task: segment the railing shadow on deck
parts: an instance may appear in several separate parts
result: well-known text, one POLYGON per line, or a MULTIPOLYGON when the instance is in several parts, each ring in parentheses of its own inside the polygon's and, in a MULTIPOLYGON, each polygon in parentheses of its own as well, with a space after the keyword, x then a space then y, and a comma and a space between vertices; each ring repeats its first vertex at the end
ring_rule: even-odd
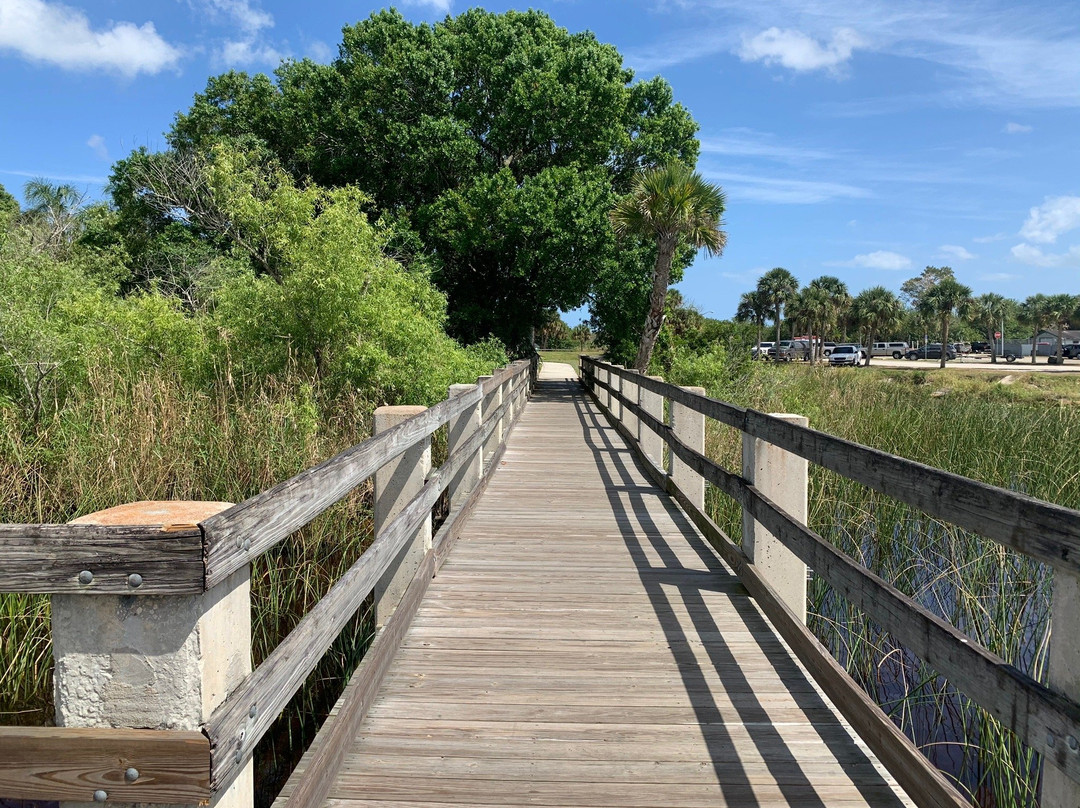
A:
POLYGON ((730 804, 757 805, 754 786, 738 763, 732 763, 730 752, 736 741, 728 731, 701 664, 690 645, 699 641, 716 672, 725 671, 722 685, 781 793, 789 803, 827 808, 814 785, 755 694, 754 685, 740 667, 738 657, 725 638, 702 594, 703 590, 730 594, 730 606, 754 636, 758 650, 777 666, 776 673, 788 685, 794 701, 869 805, 886 807, 903 805, 882 775, 855 742, 778 639, 772 648, 759 640, 760 635, 775 636, 769 624, 750 602, 746 589, 703 540, 685 515, 657 488, 648 482, 645 468, 595 408, 571 384, 565 392, 573 398, 584 435, 608 494, 608 501, 672 653, 710 754, 720 788, 730 804), (687 586, 686 572, 663 529, 656 522, 648 506, 647 497, 660 504, 678 531, 674 541, 685 542, 707 568, 698 583, 687 586), (664 586, 675 584, 694 629, 690 634, 677 614, 664 586), (641 542, 646 539, 664 564, 660 567, 652 566, 641 542), (644 485, 636 483, 634 471, 646 480, 644 485), (629 505, 619 494, 627 494, 629 505))

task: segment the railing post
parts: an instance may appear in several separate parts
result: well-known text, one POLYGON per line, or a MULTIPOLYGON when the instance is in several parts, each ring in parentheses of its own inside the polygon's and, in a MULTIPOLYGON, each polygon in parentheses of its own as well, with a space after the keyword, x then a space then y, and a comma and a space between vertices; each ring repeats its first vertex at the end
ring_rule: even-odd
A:
MULTIPOLYGON (((622 422, 623 409, 621 403, 615 394, 622 394, 622 377, 616 372, 609 372, 608 377, 612 392, 609 396, 609 410, 611 415, 616 422, 622 422)), ((619 371, 625 370, 622 365, 612 365, 613 368, 619 371)))
MULTIPOLYGON (((451 509, 458 507, 478 485, 483 473, 483 451, 481 447, 474 455, 454 476, 448 486, 448 495, 451 509)), ((449 420, 447 433, 448 455, 454 454, 460 446, 466 443, 482 424, 482 402, 478 401, 475 405, 449 420)), ((450 398, 476 389, 477 385, 463 384, 454 384, 449 387, 450 398)))
MULTIPOLYGON (((205 594, 185 596, 135 596, 140 580, 135 566, 128 581, 134 595, 52 595, 52 638, 54 662, 54 696, 57 724, 66 727, 122 727, 198 731, 224 699, 251 671, 250 566, 244 566, 205 594)), ((74 520, 78 524, 121 525, 190 524, 199 522, 231 506, 224 502, 139 502, 112 508, 74 520)), ((237 778, 210 802, 219 808, 249 808, 253 803, 252 765, 249 761, 237 778)), ((87 783, 86 805, 110 799, 108 785, 95 787, 87 783)), ((118 782, 123 782, 125 771, 117 769, 118 782)), ((66 806, 83 805, 67 801, 66 806)))
MULTIPOLYGON (((701 454, 705 453, 705 415, 673 400, 670 403, 670 412, 671 426, 676 437, 691 449, 701 454)), ((703 477, 680 460, 675 453, 671 452, 669 473, 672 480, 694 505, 703 511, 705 500, 705 482, 703 477)), ((681 387, 685 392, 704 395, 704 387, 681 387)))
MULTIPOLYGON (((622 380, 621 390, 624 397, 629 401, 640 406, 637 381, 632 377, 627 377, 622 380)), ((622 414, 622 422, 629 434, 637 438, 639 434, 639 421, 637 415, 624 406, 622 414)), ((636 371, 631 371, 635 376, 641 374, 636 371)))
MULTIPOLYGON (((384 464, 374 475, 374 528, 376 537, 422 488, 431 470, 430 438, 426 437, 413 445, 402 454, 384 464)), ((430 514, 412 539, 408 541, 374 589, 377 626, 384 625, 396 607, 428 550, 432 545, 432 528, 430 514)), ((373 434, 377 435, 426 410, 424 406, 384 406, 375 409, 373 434)))
MULTIPOLYGON (((661 470, 664 466, 663 452, 665 443, 662 437, 646 425, 643 420, 638 422, 638 442, 642 452, 661 470)), ((638 402, 641 409, 660 422, 664 422, 664 397, 660 394, 647 389, 643 386, 638 387, 638 402)), ((650 380, 662 382, 662 377, 656 376, 646 376, 650 380)))
MULTIPOLYGON (((483 464, 485 468, 487 463, 498 450, 502 440, 502 426, 501 421, 495 427, 484 444, 483 455, 483 464)), ((486 422, 493 412, 498 409, 502 402, 500 385, 487 394, 482 401, 482 422, 486 422)), ((492 378, 492 376, 482 376, 478 378, 478 383, 482 385, 486 381, 492 378)))
MULTIPOLYGON (((777 505, 801 523, 807 522, 808 461, 765 441, 743 433, 742 468, 743 477, 777 505)), ((777 593, 793 613, 805 624, 806 620, 806 583, 807 567, 798 557, 744 511, 742 547, 762 576, 777 593)), ((804 416, 788 414, 773 414, 771 416, 801 427, 808 427, 808 419, 804 416)))
MULTIPOLYGON (((1076 630, 1080 615, 1080 579, 1061 570, 1054 570, 1051 612, 1051 633, 1048 664, 1048 686, 1073 701, 1080 701, 1080 638, 1076 630)), ((1047 737, 1048 748, 1043 750, 1044 760, 1040 806, 1080 806, 1080 785, 1056 766, 1048 762, 1046 756, 1055 756, 1063 760, 1066 756, 1080 754, 1080 738, 1055 738, 1052 746, 1047 737)))
POLYGON ((602 384, 610 384, 610 373, 602 366, 598 364, 594 366, 594 376, 597 382, 594 393, 600 404, 603 410, 608 410, 610 406, 610 396, 606 388, 599 386, 602 384))

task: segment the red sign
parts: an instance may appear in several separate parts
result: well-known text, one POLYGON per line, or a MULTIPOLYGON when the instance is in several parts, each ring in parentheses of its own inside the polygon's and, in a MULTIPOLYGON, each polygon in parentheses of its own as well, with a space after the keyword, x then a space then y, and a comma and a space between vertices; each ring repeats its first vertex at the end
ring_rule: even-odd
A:
POLYGON ((1001 337, 1001 332, 996 332, 995 331, 994 336, 996 339, 1001 337))

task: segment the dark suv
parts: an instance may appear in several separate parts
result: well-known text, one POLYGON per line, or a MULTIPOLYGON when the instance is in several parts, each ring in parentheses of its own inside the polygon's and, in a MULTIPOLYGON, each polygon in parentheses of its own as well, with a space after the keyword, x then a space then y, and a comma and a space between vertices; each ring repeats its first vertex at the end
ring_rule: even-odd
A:
POLYGON ((1063 358, 1074 359, 1080 358, 1080 344, 1071 344, 1063 346, 1063 353, 1062 351, 1063 358))
MULTIPOLYGON (((940 360, 942 355, 942 344, 930 344, 919 348, 910 350, 905 354, 905 358, 909 360, 926 359, 936 359, 940 360)), ((955 360, 958 356, 952 346, 948 346, 946 353, 946 360, 955 360)))

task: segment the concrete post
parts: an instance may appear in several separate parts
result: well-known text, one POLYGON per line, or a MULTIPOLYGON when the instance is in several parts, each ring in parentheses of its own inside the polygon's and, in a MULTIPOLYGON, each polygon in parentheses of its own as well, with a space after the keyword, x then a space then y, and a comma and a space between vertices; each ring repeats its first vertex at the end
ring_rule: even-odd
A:
MULTIPOLYGON (((251 670, 250 569, 245 567, 205 594, 186 596, 52 595, 52 641, 55 664, 54 687, 57 726, 69 727, 122 727, 196 731, 251 670)), ((231 506, 225 502, 139 502, 108 509, 73 521, 78 524, 123 525, 194 524, 231 506)), ((250 760, 236 780, 210 803, 219 808, 250 808, 253 803, 252 764, 250 760)), ((67 802, 65 806, 95 805, 94 790, 88 784, 85 803, 67 802)))
MULTIPOLYGON (((483 470, 482 446, 451 480, 448 486, 448 493, 451 509, 455 508, 462 504, 479 483, 483 470)), ((460 446, 467 442, 481 425, 482 411, 482 402, 478 402, 474 405, 448 421, 448 455, 454 454, 460 446)), ((454 384, 449 387, 450 397, 475 390, 476 385, 454 384)))
MULTIPOLYGON (((705 419, 704 415, 672 400, 670 404, 671 426, 676 437, 690 448, 704 455, 705 449, 705 419)), ((691 502, 704 511, 705 495, 705 482, 703 477, 683 462, 672 451, 670 461, 670 477, 691 502)), ((704 387, 682 387, 681 389, 691 393, 704 394, 704 387)))
MULTIPOLYGON (((638 389, 638 385, 636 381, 633 377, 623 378, 621 387, 623 396, 629 401, 638 404, 639 400, 638 389)), ((637 437, 639 433, 639 421, 637 415, 624 406, 622 409, 622 422, 624 426, 632 436, 637 437)))
MULTIPOLYGON (((621 402, 616 398, 615 394, 622 394, 622 377, 614 372, 609 372, 609 383, 614 392, 609 397, 610 401, 609 404, 610 413, 616 422, 621 422, 622 418, 623 410, 621 402)), ((613 367, 619 370, 625 369, 620 365, 613 365, 613 367)))
MULTIPOLYGON (((483 459, 484 468, 497 450, 502 440, 502 427, 501 422, 496 425, 484 444, 483 459)), ((502 402, 502 391, 501 386, 494 389, 483 398, 482 405, 482 421, 486 422, 490 414, 499 408, 502 402)), ((491 376, 483 376, 478 379, 479 385, 491 378, 491 376)))
MULTIPOLYGON (((1080 699, 1080 640, 1075 629, 1080 616, 1080 582, 1077 577, 1056 569, 1054 573, 1051 613, 1051 634, 1048 664, 1048 687, 1075 701, 1080 699)), ((1080 785, 1044 758, 1040 806, 1080 806, 1080 785)), ((1054 738, 1054 745, 1043 751, 1044 756, 1077 755, 1074 746, 1080 739, 1054 738)))
MULTIPOLYGON (((664 442, 661 436, 656 433, 643 422, 639 420, 638 427, 638 442, 643 453, 659 468, 664 468, 663 456, 664 442)), ((660 422, 664 423, 664 397, 658 393, 639 387, 638 392, 638 400, 640 408, 660 422)), ((662 381, 662 377, 656 376, 646 377, 656 381, 662 381)))
POLYGON ((609 409, 610 403, 610 397, 606 388, 600 387, 599 384, 610 384, 610 374, 603 366, 595 366, 595 374, 598 384, 595 390, 596 395, 603 410, 609 409))
MULTIPOLYGON (((425 438, 397 457, 382 466, 374 475, 374 528, 376 537, 422 488, 431 470, 430 438, 425 438)), ((432 547, 432 523, 429 515, 413 537, 408 541, 374 589, 377 626, 384 625, 397 606, 427 551, 432 547)), ((384 406, 375 409, 373 434, 377 435, 426 410, 424 406, 384 406)))
MULTIPOLYGON (((804 525, 807 519, 808 461, 774 445, 744 433, 742 453, 743 476, 766 496, 804 525)), ((742 547, 764 578, 802 622, 806 623, 806 565, 792 552, 744 511, 742 547)), ((808 419, 803 416, 788 414, 774 414, 772 416, 802 427, 808 426, 808 419)))

